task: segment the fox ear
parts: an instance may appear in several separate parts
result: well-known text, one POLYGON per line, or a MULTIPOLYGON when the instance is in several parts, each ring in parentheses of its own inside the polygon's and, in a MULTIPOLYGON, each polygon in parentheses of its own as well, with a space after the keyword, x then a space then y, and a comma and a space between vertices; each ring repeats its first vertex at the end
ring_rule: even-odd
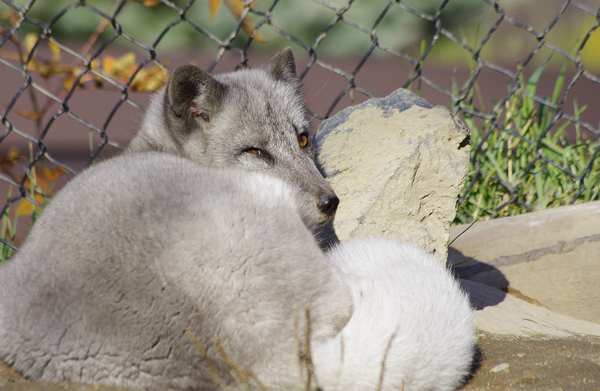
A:
POLYGON ((226 93, 227 87, 216 80, 206 72, 192 65, 184 65, 176 68, 170 78, 166 96, 168 108, 178 118, 184 121, 191 119, 198 118, 206 122, 210 122, 212 115, 218 111, 226 93))
POLYGON ((295 61, 293 55, 292 49, 288 47, 277 54, 266 63, 262 67, 264 70, 277 80, 286 82, 292 84, 298 89, 300 86, 300 81, 297 76, 296 72, 295 61))

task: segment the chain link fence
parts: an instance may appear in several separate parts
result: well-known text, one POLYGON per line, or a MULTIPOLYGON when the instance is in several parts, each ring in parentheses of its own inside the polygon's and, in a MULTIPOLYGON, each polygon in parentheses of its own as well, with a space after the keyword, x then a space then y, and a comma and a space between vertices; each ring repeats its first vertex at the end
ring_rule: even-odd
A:
POLYGON ((297 58, 299 75, 309 90, 306 94, 315 125, 346 106, 389 93, 398 88, 408 88, 435 104, 445 105, 470 128, 473 137, 470 174, 460 198, 457 223, 598 199, 598 141, 600 115, 595 107, 600 99, 600 10, 597 1, 386 0, 258 0, 254 2, 235 0, 99 0, 95 1, 3 0, 0 10, 0 111, 2 118, 0 141, 0 187, 4 193, 1 241, 8 253, 20 245, 16 219, 34 218, 59 185, 94 160, 119 152, 131 137, 143 113, 144 91, 153 91, 165 81, 175 62, 194 62, 213 73, 256 64, 283 47, 291 45, 297 58))

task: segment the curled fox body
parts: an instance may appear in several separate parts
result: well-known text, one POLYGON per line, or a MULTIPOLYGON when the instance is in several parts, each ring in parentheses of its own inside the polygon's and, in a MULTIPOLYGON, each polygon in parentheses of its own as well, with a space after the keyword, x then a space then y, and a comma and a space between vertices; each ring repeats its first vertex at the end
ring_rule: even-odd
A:
POLYGON ((0 358, 30 379, 89 383, 133 389, 164 390, 213 390, 246 389, 298 390, 308 383, 323 390, 453 390, 470 369, 475 338, 470 303, 449 273, 432 257, 411 246, 385 240, 352 240, 323 254, 309 229, 313 216, 305 213, 294 185, 260 172, 200 167, 192 160, 162 153, 136 153, 114 158, 85 170, 64 187, 41 214, 25 242, 13 259, 0 267, 0 358))

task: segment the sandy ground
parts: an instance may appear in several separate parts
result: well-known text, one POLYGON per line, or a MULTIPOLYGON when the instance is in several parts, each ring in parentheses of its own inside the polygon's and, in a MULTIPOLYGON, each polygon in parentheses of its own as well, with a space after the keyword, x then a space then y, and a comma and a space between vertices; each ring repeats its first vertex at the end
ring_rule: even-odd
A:
POLYGON ((480 349, 478 366, 473 376, 461 390, 465 391, 492 390, 542 390, 547 391, 560 390, 564 391, 571 390, 583 391, 588 390, 600 390, 600 338, 575 336, 567 339, 550 339, 541 337, 521 338, 480 334, 478 344, 480 349))

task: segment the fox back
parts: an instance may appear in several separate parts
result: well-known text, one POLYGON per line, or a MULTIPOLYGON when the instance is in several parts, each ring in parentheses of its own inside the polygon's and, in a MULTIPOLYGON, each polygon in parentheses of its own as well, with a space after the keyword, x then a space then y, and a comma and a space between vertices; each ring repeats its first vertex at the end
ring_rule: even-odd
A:
MULTIPOLYGON (((231 362, 241 377, 259 373, 261 383, 268 388, 285 389, 300 383, 295 338, 299 328, 306 328, 304 312, 310 311, 312 336, 316 341, 332 338, 343 328, 351 314, 351 295, 339 275, 330 267, 298 210, 295 192, 282 181, 260 173, 202 168, 190 160, 159 153, 124 155, 92 167, 73 179, 45 208, 17 255, 0 269, 0 358, 30 379, 92 383, 121 387, 172 390, 229 388, 235 386, 231 362)), ((251 390, 257 385, 249 379, 251 390)))
POLYGON ((152 98, 139 131, 130 144, 129 152, 158 151, 184 157, 208 167, 233 167, 269 173, 291 184, 299 192, 299 200, 307 215, 312 229, 321 227, 332 220, 339 201, 332 189, 316 167, 307 112, 300 90, 300 82, 297 77, 292 51, 288 48, 278 54, 261 67, 253 69, 241 69, 230 73, 211 75, 192 65, 184 65, 175 69, 166 87, 152 98))

